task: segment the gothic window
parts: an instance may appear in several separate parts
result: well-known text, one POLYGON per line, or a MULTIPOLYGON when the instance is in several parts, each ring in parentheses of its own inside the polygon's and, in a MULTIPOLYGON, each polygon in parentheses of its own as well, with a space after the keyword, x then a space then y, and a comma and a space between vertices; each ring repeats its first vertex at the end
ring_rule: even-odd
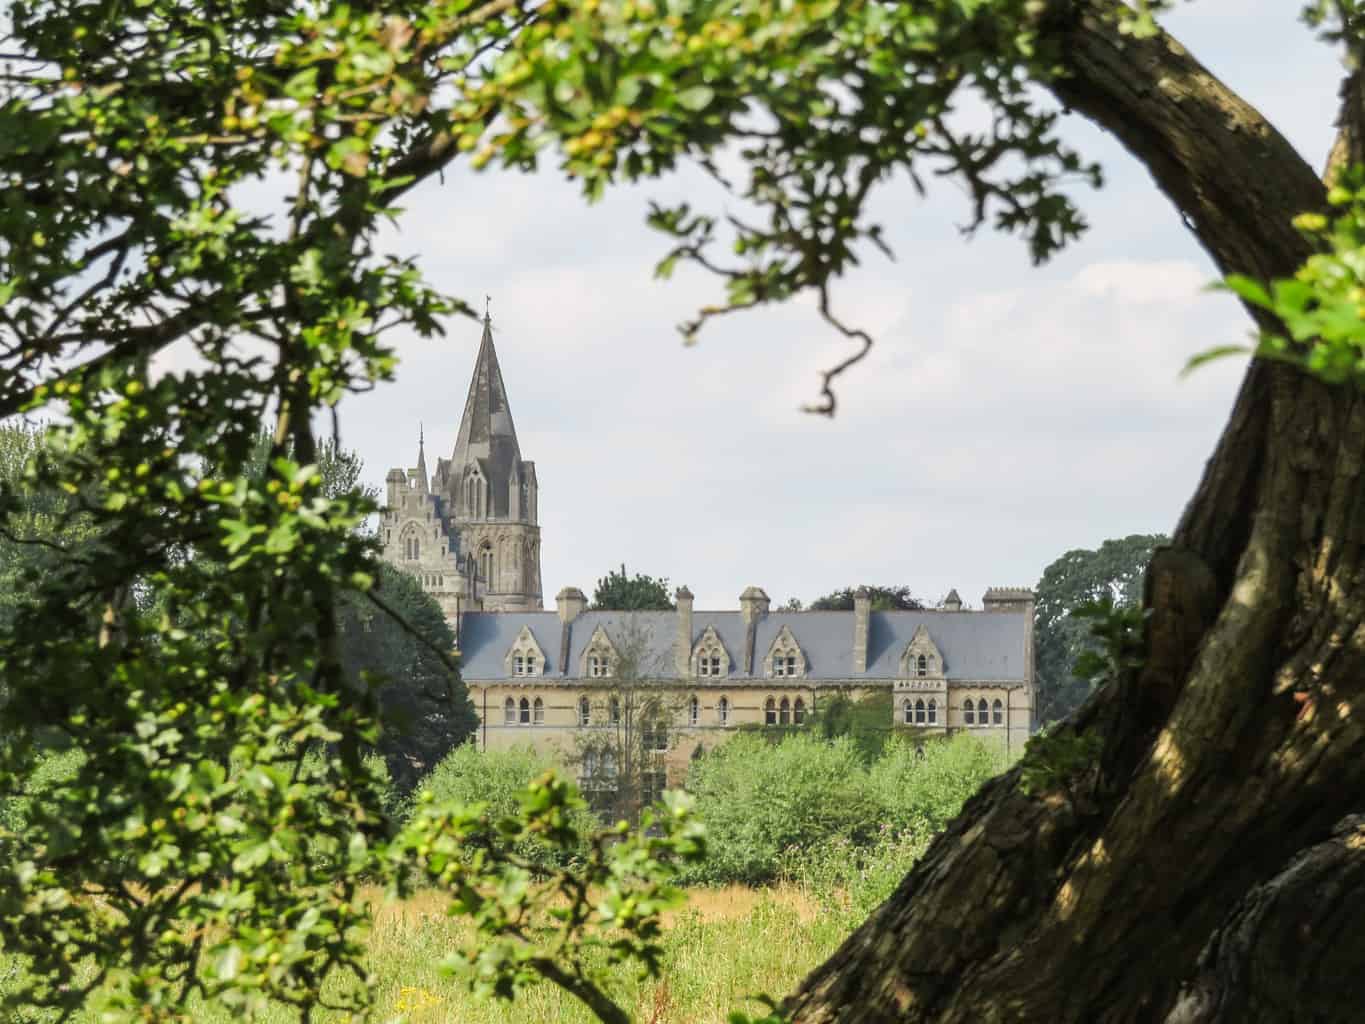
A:
POLYGON ((1001 700, 995 699, 992 705, 992 720, 994 725, 1002 725, 1004 722, 1004 710, 1001 700))
POLYGON ((596 775, 598 759, 596 751, 590 749, 584 752, 583 761, 583 774, 586 779, 590 779, 596 775))
POLYGON ((913 724, 913 708, 912 703, 908 697, 902 701, 903 722, 907 725, 913 724))
POLYGON ((540 698, 535 698, 533 705, 533 720, 535 725, 543 725, 545 720, 545 709, 543 700, 540 698))
POLYGON ((989 724, 989 716, 987 701, 983 698, 978 701, 977 707, 978 717, 978 726, 985 726, 989 724))
POLYGON ((519 654, 514 656, 514 675, 520 676, 525 675, 524 660, 523 656, 519 654))
POLYGON ((797 725, 805 724, 806 710, 805 704, 802 698, 799 697, 795 699, 793 707, 793 723, 797 725))
POLYGON ((641 773, 641 798, 643 806, 652 806, 657 803, 666 787, 666 775, 664 771, 647 771, 641 773))
POLYGON ((943 678, 943 659, 926 626, 922 624, 916 628, 914 635, 902 654, 900 665, 901 678, 943 678))
POLYGON ((805 660, 800 648, 787 626, 783 625, 773 642, 767 658, 768 674, 773 677, 782 678, 796 677, 805 673, 805 660))
POLYGON ((610 723, 613 725, 620 725, 621 721, 621 708, 619 699, 613 696, 610 700, 609 709, 610 723))
POLYGON ((663 722, 658 720, 646 720, 642 730, 642 747, 647 752, 666 752, 668 748, 667 728, 663 722))
POLYGON ((937 709, 936 700, 931 698, 928 702, 927 709, 927 723, 932 725, 937 723, 937 709))
POLYGON ((722 726, 728 725, 730 706, 727 696, 721 696, 717 703, 717 716, 719 724, 722 726))
POLYGON ((969 726, 975 724, 975 705, 969 697, 964 703, 963 710, 964 723, 969 726))
POLYGON ((765 709, 765 725, 774 725, 778 724, 777 707, 775 699, 771 696, 766 699, 764 707, 765 709))
POLYGON ((698 675, 706 677, 717 677, 721 674, 720 669, 720 664, 721 660, 719 656, 713 654, 711 655, 701 655, 698 659, 698 675))
POLYGON ((530 724, 531 718, 531 711, 530 704, 527 698, 523 697, 519 702, 519 720, 520 724, 530 724))
POLYGON ((591 725, 591 706, 588 698, 585 696, 579 699, 578 708, 579 725, 585 727, 591 725))
POLYGON ((604 654, 590 654, 588 658, 589 676, 595 678, 602 678, 609 675, 610 667, 610 660, 608 656, 604 654))
POLYGON ((790 703, 787 697, 783 697, 780 702, 779 707, 779 724, 784 725, 790 724, 790 703))
POLYGON ((504 708, 504 725, 515 725, 517 720, 516 706, 513 698, 509 697, 505 699, 504 708))
POLYGON ((420 559, 420 540, 416 529, 410 526, 402 532, 401 537, 404 559, 411 561, 416 561, 420 559))
POLYGON ((491 545, 486 543, 480 548, 479 557, 480 574, 485 578, 486 587, 489 591, 493 591, 494 569, 494 554, 491 545))
POLYGON ((688 711, 689 725, 696 727, 699 722, 699 716, 700 706, 698 696, 692 695, 689 701, 688 711))
POLYGON ((591 678, 606 678, 612 676, 615 665, 615 651, 604 629, 599 625, 593 633, 584 652, 580 657, 580 673, 591 678))
POLYGON ((917 661, 917 676, 924 677, 928 675, 928 659, 926 655, 920 654, 917 661))
POLYGON ((602 752, 601 761, 601 767, 602 773, 607 779, 615 778, 617 771, 615 752, 609 749, 602 752))
POLYGON ((915 703, 915 724, 925 724, 926 720, 926 713, 925 702, 921 699, 917 699, 915 703))

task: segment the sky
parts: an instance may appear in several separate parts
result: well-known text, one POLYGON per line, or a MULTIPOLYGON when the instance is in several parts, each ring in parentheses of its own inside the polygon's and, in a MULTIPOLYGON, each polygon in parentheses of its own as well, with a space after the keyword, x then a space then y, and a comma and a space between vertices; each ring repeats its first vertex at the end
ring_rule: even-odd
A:
MULTIPOLYGON (((1226 419, 1245 361, 1225 359, 1181 378, 1187 359, 1205 348, 1248 340, 1250 323, 1226 294, 1208 292, 1215 268, 1142 169, 1107 136, 1075 115, 1065 120, 1065 137, 1106 168, 1106 186, 1079 196, 1092 229, 1045 268, 1032 267, 1023 241, 982 231, 968 241, 957 230, 967 214, 962 192, 945 183, 921 200, 904 180, 886 186, 872 208, 897 256, 894 263, 873 252, 833 290, 836 313, 875 335, 874 352, 838 382, 839 414, 832 420, 800 411, 818 396, 819 374, 849 348, 805 300, 721 319, 685 348, 675 326, 721 296, 715 279, 682 271, 667 283, 652 278, 667 241, 643 224, 648 198, 723 201, 694 173, 617 191, 591 207, 553 167, 531 175, 457 169, 409 196, 401 226, 385 241, 397 252, 414 256, 435 286, 479 304, 491 294, 495 339, 523 456, 538 468, 545 601, 567 585, 591 592, 596 580, 618 565, 689 586, 700 608, 734 608, 744 587, 761 585, 776 604, 859 584, 908 585, 921 600, 938 601, 953 587, 974 607, 988 586, 1031 586, 1062 552, 1130 533, 1171 532, 1226 419)), ((1281 0, 1197 0, 1167 19, 1167 25, 1210 69, 1263 111, 1317 168, 1331 142, 1339 62, 1297 22, 1298 4, 1281 0)), ((342 443, 360 452, 368 480, 379 487, 388 468, 413 465, 420 422, 431 460, 452 450, 482 328, 472 320, 451 319, 444 339, 402 339, 396 382, 341 404, 342 443)))

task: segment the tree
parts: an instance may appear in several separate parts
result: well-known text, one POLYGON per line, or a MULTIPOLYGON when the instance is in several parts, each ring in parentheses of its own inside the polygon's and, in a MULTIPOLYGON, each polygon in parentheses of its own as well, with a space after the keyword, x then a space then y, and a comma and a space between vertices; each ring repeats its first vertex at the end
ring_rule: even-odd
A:
POLYGON ((667 578, 657 578, 638 573, 630 577, 623 562, 619 571, 614 570, 598 580, 594 591, 591 608, 595 610, 626 611, 672 610, 674 605, 669 593, 669 584, 667 578))
POLYGON ((592 808, 609 820, 638 823, 642 813, 657 802, 667 786, 665 756, 676 736, 675 729, 687 710, 687 700, 659 688, 662 655, 656 654, 651 630, 632 615, 624 618, 612 638, 613 649, 608 658, 607 674, 590 693, 579 698, 578 717, 590 727, 582 732, 573 758, 579 769, 582 786, 592 808))
POLYGON ((854 607, 854 598, 858 589, 866 590, 871 602, 870 607, 873 611, 912 610, 922 610, 924 606, 919 600, 913 597, 908 586, 887 587, 871 586, 858 587, 846 587, 819 598, 810 604, 810 610, 839 611, 852 611, 854 607))
MULTIPOLYGON (((413 188, 459 160, 523 171, 551 158, 591 196, 694 160, 736 193, 726 212, 655 205, 648 220, 672 241, 658 273, 689 263, 717 274, 724 296, 682 327, 690 337, 714 317, 806 292, 854 351, 824 374, 817 412, 836 411, 835 382, 874 342, 833 310, 829 286, 882 238, 868 211, 877 184, 895 175, 952 177, 971 197, 972 222, 1020 234, 1040 262, 1079 236, 1085 224, 1071 190, 1100 173, 1057 137, 1058 105, 1112 132, 1142 164, 1242 300, 1257 329, 1256 358, 1191 503, 1148 569, 1136 653, 1116 629, 1111 679, 1013 769, 982 789, 882 908, 785 1005, 797 1021, 1162 1019, 1181 1001, 1182 1020, 1350 1019, 1351 985, 1323 984, 1317 971, 1260 969, 1288 948, 1319 970, 1355 971, 1365 954, 1349 925, 1362 907, 1359 795, 1365 780, 1365 619, 1359 526, 1365 488, 1359 299, 1365 258, 1365 23, 1357 0, 1305 0, 1305 17, 1348 59, 1337 141, 1323 180, 1263 117, 1154 23, 1168 0, 950 0, 690 3, 327 3, 161 0, 123 6, 54 0, 11 6, 1 88, 0 417, 30 411, 61 419, 64 442, 39 482, 80 495, 99 489, 91 563, 50 573, 0 638, 0 669, 15 691, 0 711, 0 799, 22 782, 37 725, 62 728, 87 756, 75 780, 45 792, 53 813, 0 868, 0 942, 34 961, 32 999, 68 1007, 88 998, 75 966, 93 961, 116 1012, 160 1012, 200 990, 251 1009, 273 999, 312 1010, 324 978, 362 970, 352 937, 365 918, 351 894, 383 850, 440 864, 442 884, 469 886, 468 866, 437 848, 483 834, 468 815, 424 811, 425 832, 389 846, 381 797, 363 762, 372 709, 345 685, 336 621, 342 593, 372 591, 375 556, 354 528, 374 508, 356 495, 321 495, 313 416, 391 377, 395 327, 433 334, 442 314, 470 309, 425 287, 413 263, 379 251, 379 229, 413 188), (269 480, 241 474, 264 410, 274 413, 269 480), (281 738, 336 740, 336 751, 301 778, 281 738), (283 172, 290 194, 269 211, 240 205, 283 172), (154 375, 152 359, 177 344, 203 366, 154 375), (161 595, 155 619, 127 600, 137 586, 161 595), (215 556, 176 561, 193 544, 215 556)), ((503 932, 488 954, 499 992, 540 971, 614 1021, 625 1016, 583 976, 503 932)), ((551 784, 531 796, 537 825, 554 835, 567 795, 551 784)), ((499 928, 489 898, 479 925, 499 928)))
POLYGON ((1074 614, 1082 606, 1108 598, 1118 608, 1135 608, 1141 604, 1143 576, 1156 548, 1170 542, 1166 535, 1135 535, 1104 541, 1097 550, 1072 549, 1047 566, 1035 590, 1035 652, 1040 724, 1059 719, 1074 710, 1089 693, 1089 686, 1075 675, 1076 660, 1082 652, 1100 649, 1089 620, 1074 614))
POLYGON ((390 777, 401 792, 409 792, 420 778, 435 767, 452 748, 467 741, 477 729, 478 717, 459 673, 440 655, 454 651, 455 636, 437 602, 407 573, 384 564, 375 591, 384 601, 384 611, 352 594, 344 598, 339 617, 342 661, 347 678, 362 686, 371 678, 381 682, 377 694, 382 723, 376 745, 386 761, 390 777))

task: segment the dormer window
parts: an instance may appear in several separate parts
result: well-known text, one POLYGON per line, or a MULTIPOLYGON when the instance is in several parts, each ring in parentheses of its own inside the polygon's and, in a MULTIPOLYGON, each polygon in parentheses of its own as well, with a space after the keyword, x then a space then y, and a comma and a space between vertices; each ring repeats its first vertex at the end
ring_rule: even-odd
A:
POLYGON ((516 677, 537 676, 543 674, 547 660, 529 627, 523 626, 507 655, 505 664, 507 673, 516 677))
POLYGON ((584 651, 580 657, 579 666, 580 675, 595 679, 604 679, 613 675, 616 663, 616 651, 603 628, 599 625, 593 633, 584 651))
POLYGON ((944 675, 944 659, 924 624, 920 624, 902 655, 900 668, 901 678, 912 679, 942 679, 944 675))
POLYGON ((767 675, 776 678, 793 678, 803 676, 806 670, 806 662, 802 651, 788 627, 783 625, 771 646, 765 660, 767 675))
POLYGON ((692 659, 693 672, 697 677, 708 678, 718 678, 728 675, 730 666, 730 657, 713 626, 708 626, 694 648, 692 659))

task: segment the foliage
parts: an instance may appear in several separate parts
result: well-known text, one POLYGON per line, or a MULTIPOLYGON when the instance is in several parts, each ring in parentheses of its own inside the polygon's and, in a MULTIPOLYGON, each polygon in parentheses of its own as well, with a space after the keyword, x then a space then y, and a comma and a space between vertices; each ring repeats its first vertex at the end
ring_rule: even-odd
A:
POLYGON ((628 575, 624 562, 619 571, 613 570, 606 576, 599 579, 594 590, 591 607, 595 610, 626 611, 671 610, 675 607, 669 593, 668 578, 656 578, 643 574, 628 575))
POLYGON ((1135 535, 1105 541, 1095 550, 1073 548, 1047 566, 1035 590, 1036 672, 1040 722, 1045 723, 1068 715, 1090 692, 1089 680, 1077 676, 1077 664, 1086 652, 1098 649, 1098 643, 1079 609, 1096 601, 1109 600, 1118 608, 1140 607, 1145 570, 1156 548, 1170 542, 1165 535, 1135 535))
POLYGON ((1327 381, 1365 386, 1365 301, 1365 168, 1347 168, 1327 195, 1330 212, 1305 212, 1293 221, 1316 251, 1292 278, 1263 283, 1244 275, 1230 274, 1222 284, 1245 302, 1270 314, 1278 327, 1261 332, 1254 346, 1224 346, 1204 352, 1192 359, 1187 370, 1227 354, 1253 352, 1259 357, 1288 361, 1327 381))
MULTIPOLYGON (((833 888, 841 889, 855 877, 882 879, 862 891, 867 900, 890 878, 879 873, 869 849, 880 845, 896 852, 902 866, 911 849, 941 830, 982 783, 1009 766, 1004 750, 970 736, 890 739, 879 757, 868 763, 849 737, 827 741, 808 734, 793 734, 774 745, 758 735, 744 733, 735 737, 690 768, 688 790, 697 798, 697 811, 708 826, 709 858, 686 877, 710 883, 763 883, 782 876, 822 892, 830 890, 824 873, 844 852, 849 874, 833 888)), ((845 890, 833 900, 846 902, 850 894, 845 890)))
POLYGON ((854 598, 859 589, 865 590, 870 599, 870 611, 921 610, 925 607, 920 601, 912 596, 910 588, 903 585, 892 587, 871 586, 857 587, 846 587, 821 597, 811 603, 810 611, 852 611, 854 607, 854 598))
POLYGON ((932 834, 917 828, 898 830, 882 823, 869 843, 858 844, 843 835, 830 837, 816 843, 794 846, 783 852, 779 867, 779 875, 785 883, 795 886, 832 918, 850 930, 867 919, 876 908, 888 898, 928 848, 932 834))
POLYGON ((54 810, 47 799, 48 794, 56 787, 70 781, 78 772, 82 759, 81 751, 74 749, 48 751, 35 762, 33 770, 25 779, 22 787, 0 802, 0 858, 6 856, 7 838, 28 828, 35 819, 50 817, 54 810), (35 812, 35 804, 39 805, 35 812))
POLYGON ((895 727, 892 694, 884 692, 871 692, 855 696, 848 693, 839 693, 823 697, 817 704, 809 726, 812 732, 828 740, 846 736, 854 744, 865 761, 871 761, 880 756, 895 727))
MULTIPOLYGON (((473 744, 465 744, 450 751, 420 783, 419 790, 430 795, 437 806, 482 806, 492 819, 515 818, 521 806, 521 798, 527 788, 555 767, 555 759, 528 746, 502 750, 479 751, 473 744)), ((518 856, 530 863, 549 866, 556 851, 537 839, 533 838, 515 849, 518 856)), ((590 834, 596 821, 587 811, 575 811, 571 816, 574 827, 583 835, 590 834)), ((562 850, 565 859, 560 861, 561 866, 582 852, 576 849, 562 850)))
POLYGON ((381 721, 376 747, 385 759, 390 776, 402 793, 410 792, 420 776, 436 765, 451 749, 471 738, 480 721, 451 657, 456 639, 438 604, 412 576, 385 564, 380 568, 371 601, 351 593, 343 599, 339 611, 340 654, 346 678, 359 688, 376 682, 381 721))

